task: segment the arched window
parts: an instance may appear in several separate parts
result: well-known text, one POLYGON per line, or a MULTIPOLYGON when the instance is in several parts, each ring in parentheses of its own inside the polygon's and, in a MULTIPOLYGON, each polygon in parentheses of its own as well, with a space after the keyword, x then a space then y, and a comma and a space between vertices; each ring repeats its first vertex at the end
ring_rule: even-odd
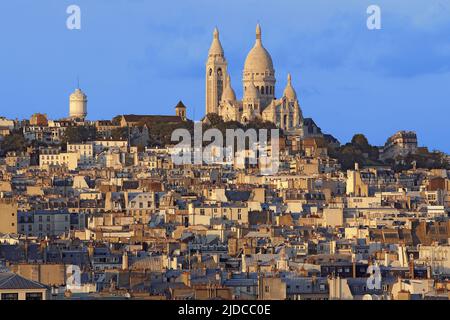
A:
POLYGON ((270 87, 266 86, 266 94, 269 94, 269 88, 270 87))
POLYGON ((261 89, 261 94, 265 95, 264 94, 264 86, 262 86, 261 89))
POLYGON ((213 71, 210 67, 209 72, 209 76, 212 76, 213 71))

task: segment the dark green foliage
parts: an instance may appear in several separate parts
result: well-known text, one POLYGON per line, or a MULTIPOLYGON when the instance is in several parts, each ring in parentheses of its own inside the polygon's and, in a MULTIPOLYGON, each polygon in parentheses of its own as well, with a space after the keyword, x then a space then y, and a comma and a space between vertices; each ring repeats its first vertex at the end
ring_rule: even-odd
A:
POLYGON ((13 151, 18 152, 22 152, 26 150, 26 145, 27 147, 26 141, 22 133, 20 132, 13 132, 13 133, 5 137, 1 144, 0 144, 2 152, 6 154, 8 152, 13 151))
POLYGON ((355 134, 350 142, 337 148, 333 148, 329 147, 328 152, 329 156, 338 160, 343 170, 353 169, 356 162, 362 166, 368 166, 383 165, 383 163, 378 160, 379 154, 378 147, 370 145, 366 137, 362 134, 355 134))
POLYGON ((410 154, 404 157, 398 157, 395 159, 390 159, 386 162, 392 166, 395 171, 399 172, 403 170, 408 170, 413 168, 413 164, 416 163, 416 168, 431 169, 445 169, 450 170, 450 164, 443 153, 435 151, 433 152, 429 152, 426 150, 419 150, 416 154, 410 154))
POLYGON ((187 129, 190 133, 193 138, 194 126, 194 122, 190 121, 184 121, 186 122, 172 123, 158 122, 154 122, 146 124, 148 128, 149 132, 149 136, 150 140, 149 145, 153 147, 163 147, 167 145, 173 144, 177 144, 179 141, 172 142, 171 139, 172 133, 177 129, 187 129))
POLYGON ((75 127, 68 127, 65 131, 63 136, 62 141, 63 144, 72 143, 81 143, 89 141, 95 140, 97 135, 96 133, 96 129, 95 127, 87 126, 77 126, 75 127))
POLYGON ((122 116, 120 115, 118 115, 114 117, 111 122, 112 122, 113 125, 120 125, 120 123, 122 116))
POLYGON ((121 127, 119 128, 113 129, 111 133, 111 136, 113 140, 127 140, 128 138, 128 128, 126 127, 121 127))

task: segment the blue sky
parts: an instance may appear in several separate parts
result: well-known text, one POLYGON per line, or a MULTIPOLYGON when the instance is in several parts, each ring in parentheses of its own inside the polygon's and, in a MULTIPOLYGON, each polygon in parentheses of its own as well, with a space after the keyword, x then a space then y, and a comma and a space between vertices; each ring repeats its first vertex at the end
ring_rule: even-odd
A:
POLYGON ((356 133, 364 133, 372 144, 382 145, 388 136, 399 130, 416 130, 420 144, 435 149, 450 152, 450 1, 446 0, 326 0, 230 0, 226 1, 198 0, 69 0, 17 0, 0 2, 0 115, 12 118, 25 118, 36 112, 45 112, 52 118, 65 117, 68 112, 68 96, 75 89, 79 75, 82 89, 89 95, 89 119, 107 119, 120 113, 172 114, 179 99, 183 100, 188 107, 189 118, 200 119, 204 114, 204 66, 214 27, 219 27, 234 87, 238 96, 242 93, 241 74, 245 58, 254 43, 255 24, 260 21, 263 31, 263 43, 273 57, 277 79, 277 96, 281 95, 286 82, 286 75, 290 71, 305 117, 312 117, 323 130, 332 134, 345 144, 356 133), (382 12, 382 30, 369 31, 366 26, 366 9, 371 4, 380 5, 382 12), (82 13, 82 30, 66 29, 66 8, 71 4, 79 5, 82 13))

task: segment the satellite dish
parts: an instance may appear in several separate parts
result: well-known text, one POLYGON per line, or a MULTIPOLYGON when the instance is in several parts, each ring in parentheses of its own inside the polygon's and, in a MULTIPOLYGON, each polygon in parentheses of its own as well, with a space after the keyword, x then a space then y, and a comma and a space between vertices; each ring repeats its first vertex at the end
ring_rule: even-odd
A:
POLYGON ((363 296, 363 300, 373 300, 372 296, 370 294, 366 294, 363 296))

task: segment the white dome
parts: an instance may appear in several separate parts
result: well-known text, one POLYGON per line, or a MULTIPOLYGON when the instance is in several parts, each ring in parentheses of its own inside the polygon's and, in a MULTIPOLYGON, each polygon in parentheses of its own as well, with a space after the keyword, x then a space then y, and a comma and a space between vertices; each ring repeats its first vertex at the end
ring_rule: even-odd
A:
POLYGON ((244 67, 244 72, 261 73, 265 73, 267 70, 273 73, 274 69, 272 59, 268 51, 263 47, 261 38, 262 34, 260 25, 258 23, 256 30, 256 41, 254 47, 252 48, 247 56, 244 67))
POLYGON ((245 90, 244 95, 244 99, 259 99, 260 97, 259 91, 258 90, 254 84, 253 81, 251 81, 248 86, 245 90))
POLYGON ((231 80, 229 75, 227 75, 226 81, 226 85, 224 91, 222 95, 222 100, 225 101, 236 101, 236 95, 231 85, 231 80))
POLYGON ((85 118, 87 115, 87 97, 82 90, 78 88, 70 95, 69 104, 69 114, 71 118, 85 118))
POLYGON ((292 75, 288 74, 288 80, 286 88, 285 88, 283 96, 289 99, 290 100, 295 100, 297 99, 297 95, 295 90, 292 86, 291 80, 291 76, 292 75))
POLYGON ((77 88, 70 96, 70 100, 87 100, 87 97, 81 89, 77 88))
POLYGON ((209 56, 224 56, 224 51, 219 38, 219 32, 217 28, 215 28, 213 34, 213 40, 209 50, 209 56))

